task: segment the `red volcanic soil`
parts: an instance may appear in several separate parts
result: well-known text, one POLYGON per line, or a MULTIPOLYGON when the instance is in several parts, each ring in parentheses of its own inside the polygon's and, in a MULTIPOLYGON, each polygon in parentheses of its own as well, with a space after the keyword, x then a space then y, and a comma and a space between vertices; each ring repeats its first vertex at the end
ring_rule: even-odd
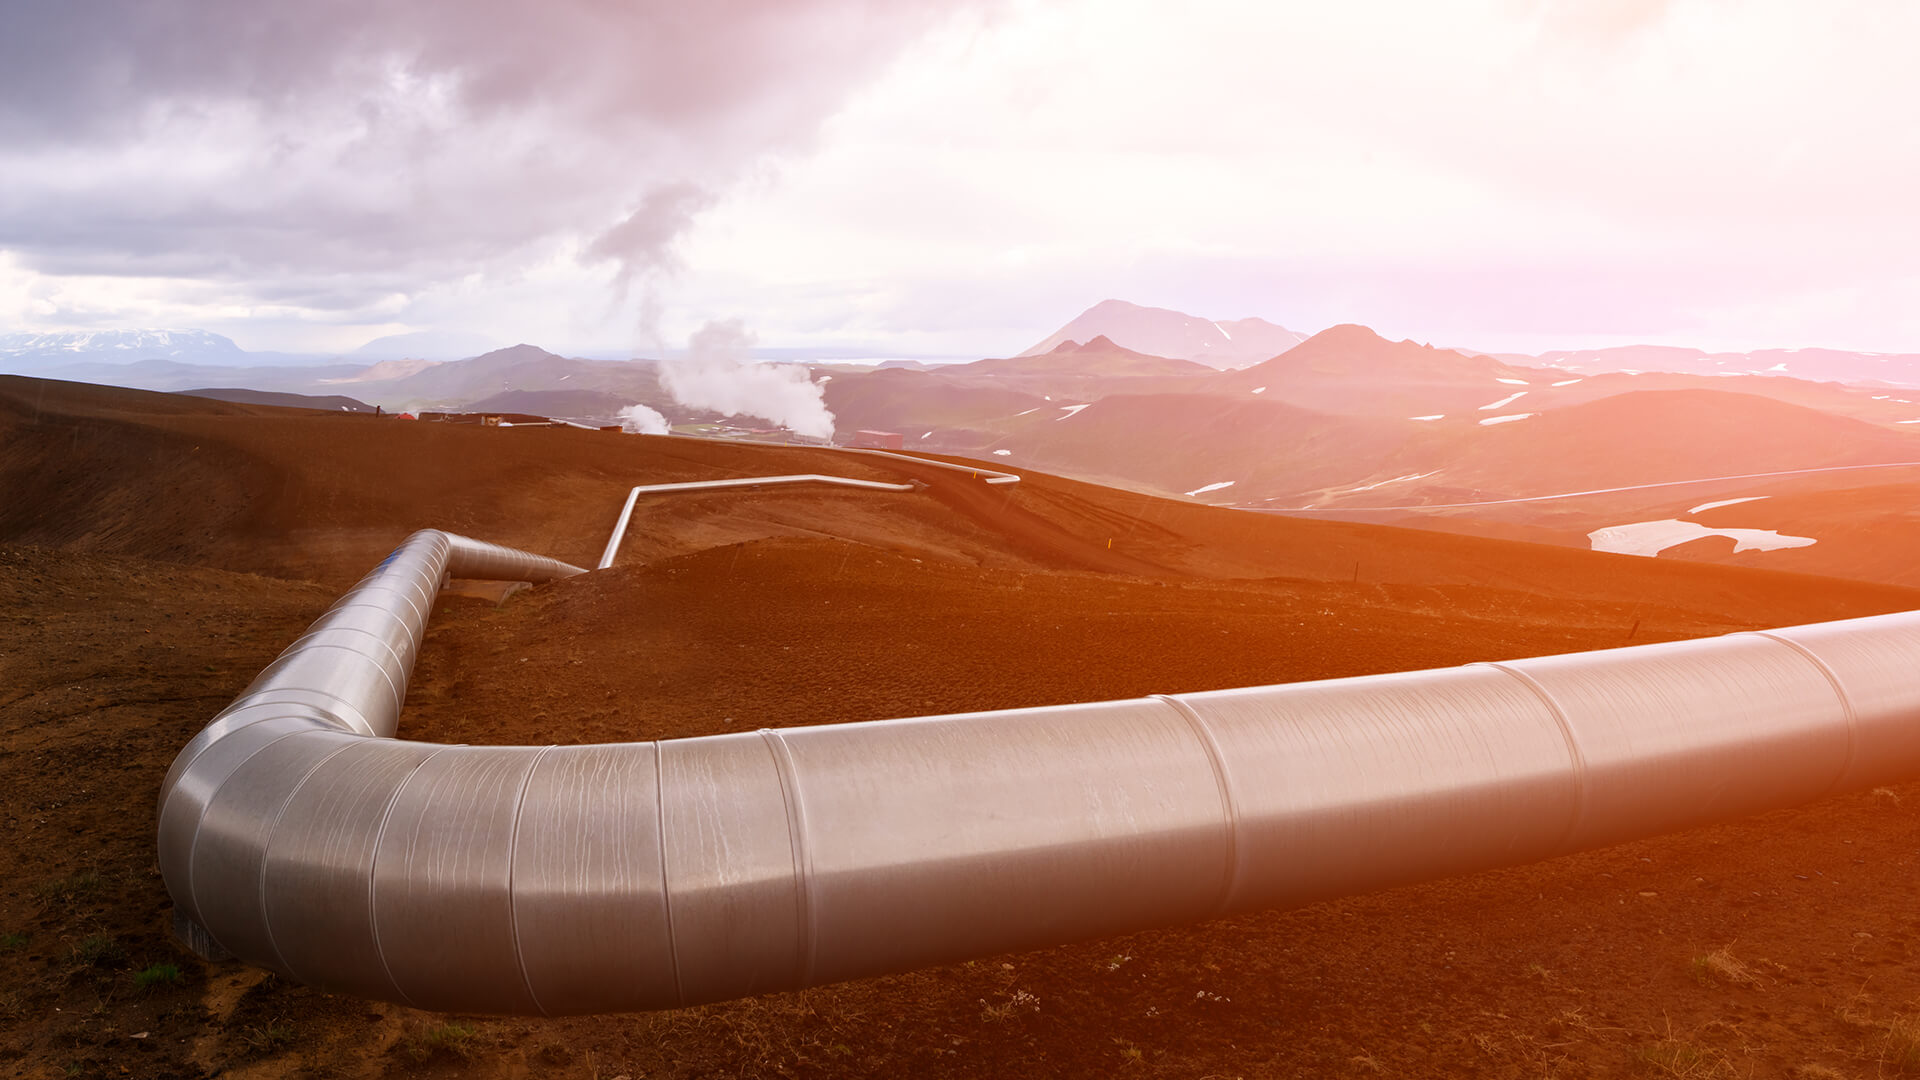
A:
POLYGON ((476 429, 254 407, 21 379, 0 382, 0 793, 0 1074, 32 1076, 988 1076, 1027 1075, 1872 1076, 1920 1066, 1920 970, 1914 963, 1920 785, 1878 791, 1584 855, 1353 899, 676 1012, 549 1021, 439 1015, 317 993, 236 965, 202 962, 174 945, 152 847, 154 794, 173 753, 342 590, 415 527, 436 526, 591 563, 629 484, 798 471, 927 481, 910 495, 793 489, 649 500, 617 568, 491 601, 451 595, 439 603, 401 722, 407 737, 472 742, 595 742, 1063 702, 1398 670, 1911 609, 1920 591, 1367 526, 1240 514, 1029 474, 1022 484, 990 488, 963 474, 837 452, 539 429, 476 429))

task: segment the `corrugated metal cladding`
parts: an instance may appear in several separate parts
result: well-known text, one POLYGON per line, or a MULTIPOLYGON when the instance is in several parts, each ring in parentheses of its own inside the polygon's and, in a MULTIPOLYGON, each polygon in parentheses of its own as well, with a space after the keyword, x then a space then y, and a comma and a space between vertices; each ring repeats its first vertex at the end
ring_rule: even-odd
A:
POLYGON ((182 751, 163 787, 158 854, 177 905, 238 958, 323 988, 448 1011, 553 1014, 668 1008, 1156 927, 1533 860, 1920 774, 1920 614, 1892 615, 1759 633, 1423 672, 1102 703, 601 746, 545 747, 436 746, 391 739, 430 604, 446 575, 541 581, 581 572, 565 564, 436 532, 416 533, 347 595, 182 751))

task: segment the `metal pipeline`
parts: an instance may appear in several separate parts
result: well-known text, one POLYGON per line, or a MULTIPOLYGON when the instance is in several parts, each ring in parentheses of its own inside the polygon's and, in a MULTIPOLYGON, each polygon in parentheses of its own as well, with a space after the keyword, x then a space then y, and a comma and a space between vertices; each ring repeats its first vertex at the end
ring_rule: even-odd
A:
MULTIPOLYGON (((817 474, 795 474, 763 477, 641 485, 630 490, 595 569, 606 569, 612 566, 630 523, 637 500, 643 494, 690 492, 704 490, 801 484, 826 484, 872 490, 901 492, 914 490, 914 483, 891 483, 817 474)), ((967 472, 982 479, 987 484, 1000 485, 1020 482, 1017 474, 879 450, 835 447, 826 449, 885 457, 948 470, 967 472)))
POLYGON ((445 573, 540 580, 578 569, 436 533, 417 533, 343 599, 181 752, 162 788, 158 849, 164 881, 180 910, 238 958, 328 990, 465 1013, 564 1014, 671 1008, 1177 924, 1521 863, 1920 775, 1920 612, 1451 669, 1098 703, 609 745, 441 746, 389 739, 434 591, 445 573))
POLYGON ((913 491, 916 485, 909 483, 890 483, 816 474, 791 475, 670 483, 634 486, 630 491, 595 569, 606 569, 612 566, 625 535, 637 500, 643 494, 647 494, 802 484, 821 484, 897 492, 913 491))
POLYGON ((987 484, 1000 485, 1018 483, 1021 478, 1016 474, 984 468, 970 464, 964 465, 935 459, 876 449, 843 447, 831 447, 834 451, 883 457, 960 472, 966 472, 980 478, 987 484))

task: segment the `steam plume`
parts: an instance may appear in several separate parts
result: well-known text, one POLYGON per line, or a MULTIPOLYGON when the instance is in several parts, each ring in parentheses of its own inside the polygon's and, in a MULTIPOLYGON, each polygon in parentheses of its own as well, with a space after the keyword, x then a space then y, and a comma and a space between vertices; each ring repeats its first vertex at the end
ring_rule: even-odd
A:
POLYGON ((692 335, 686 357, 661 362, 660 375, 663 388, 682 404, 692 408, 760 418, 810 437, 832 439, 836 421, 824 402, 823 389, 811 381, 804 367, 754 362, 747 357, 753 338, 739 320, 711 321, 692 335))
POLYGON ((664 416, 658 412, 642 404, 634 404, 622 408, 616 415, 621 422, 622 428, 626 433, 663 435, 669 432, 669 426, 664 416))
POLYGON ((646 193, 630 216, 598 237, 584 253, 590 261, 613 261, 618 267, 612 286, 617 299, 629 296, 637 289, 640 295, 639 319, 643 336, 653 340, 659 314, 655 285, 680 267, 673 245, 690 226, 694 216, 712 204, 712 194, 691 183, 675 183, 658 187, 646 193))

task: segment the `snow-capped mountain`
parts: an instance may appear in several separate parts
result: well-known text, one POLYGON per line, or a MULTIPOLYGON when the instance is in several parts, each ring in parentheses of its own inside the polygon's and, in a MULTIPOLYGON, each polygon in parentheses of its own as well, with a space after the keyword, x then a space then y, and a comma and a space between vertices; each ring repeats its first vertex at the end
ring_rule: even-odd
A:
POLYGON ((112 330, 0 334, 0 368, 16 371, 30 371, 82 363, 130 363, 161 358, 184 363, 229 365, 248 364, 250 356, 228 337, 202 330, 186 329, 120 329, 112 330))

